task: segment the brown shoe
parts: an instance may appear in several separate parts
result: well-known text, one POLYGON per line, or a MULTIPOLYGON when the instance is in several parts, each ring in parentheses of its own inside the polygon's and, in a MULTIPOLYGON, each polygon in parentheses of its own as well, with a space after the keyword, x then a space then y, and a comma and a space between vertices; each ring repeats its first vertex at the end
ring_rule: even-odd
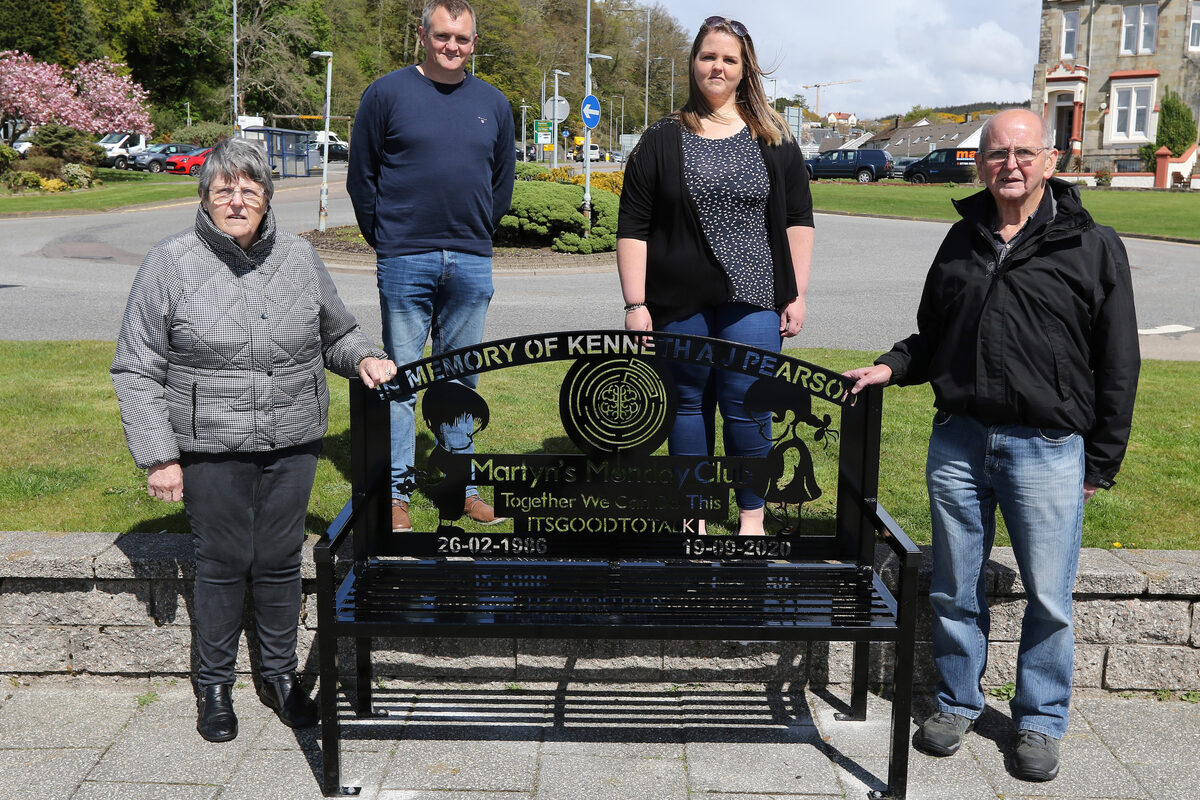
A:
POLYGON ((391 511, 392 513, 392 532, 412 532, 412 526, 409 511, 409 505, 407 501, 393 498, 391 511))
POLYGON ((464 506, 464 512, 474 522, 485 525, 491 525, 506 521, 506 518, 496 516, 493 507, 477 495, 471 495, 466 498, 464 506))

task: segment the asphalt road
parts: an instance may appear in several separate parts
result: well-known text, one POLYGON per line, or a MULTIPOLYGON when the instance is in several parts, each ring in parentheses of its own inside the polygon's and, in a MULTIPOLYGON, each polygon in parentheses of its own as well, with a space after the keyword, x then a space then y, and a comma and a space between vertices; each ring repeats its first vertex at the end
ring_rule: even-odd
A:
MULTIPOLYGON (((156 241, 192 224, 197 202, 187 201, 107 213, 0 219, 0 338, 22 340, 115 340, 128 291, 141 258, 156 241)), ((817 218, 817 243, 808 305, 809 315, 803 333, 788 344, 882 350, 911 332, 924 274, 948 225, 944 223, 823 215, 817 218)), ((486 336, 490 339, 541 331, 618 327, 622 324, 621 298, 615 269, 583 272, 547 270, 532 272, 497 271, 486 336)), ((1141 329, 1169 331, 1142 337, 1143 355, 1150 358, 1200 359, 1200 246, 1127 238, 1141 329)), ((317 227, 319 178, 280 182, 273 204, 281 228, 297 232, 317 227)), ((381 338, 374 276, 370 272, 334 271, 334 279, 345 302, 372 338, 381 338)), ((330 174, 328 221, 331 226, 353 223, 353 213, 344 189, 344 165, 333 165, 330 174)))

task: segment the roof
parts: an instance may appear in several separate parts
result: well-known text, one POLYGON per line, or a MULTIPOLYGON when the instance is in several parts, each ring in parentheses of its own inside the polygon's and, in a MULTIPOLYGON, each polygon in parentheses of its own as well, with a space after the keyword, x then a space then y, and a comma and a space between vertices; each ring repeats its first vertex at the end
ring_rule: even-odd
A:
POLYGON ((935 147, 952 147, 958 142, 977 132, 984 124, 984 120, 974 120, 969 122, 961 123, 919 124, 896 128, 877 134, 873 142, 873 146, 887 148, 893 144, 902 146, 906 143, 918 142, 935 147))

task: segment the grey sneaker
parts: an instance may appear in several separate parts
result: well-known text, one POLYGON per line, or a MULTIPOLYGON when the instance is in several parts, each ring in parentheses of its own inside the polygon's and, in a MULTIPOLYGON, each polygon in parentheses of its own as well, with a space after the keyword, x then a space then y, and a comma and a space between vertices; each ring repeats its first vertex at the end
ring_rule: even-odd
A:
POLYGON ((928 754, 941 757, 950 756, 957 752, 966 733, 973 729, 975 721, 964 716, 948 712, 939 711, 927 719, 920 727, 914 739, 915 747, 928 754))
POLYGON ((1058 740, 1038 732, 1022 729, 1017 732, 1018 739, 1014 759, 1014 775, 1022 780, 1043 782, 1052 780, 1057 776, 1059 768, 1059 744, 1058 740))

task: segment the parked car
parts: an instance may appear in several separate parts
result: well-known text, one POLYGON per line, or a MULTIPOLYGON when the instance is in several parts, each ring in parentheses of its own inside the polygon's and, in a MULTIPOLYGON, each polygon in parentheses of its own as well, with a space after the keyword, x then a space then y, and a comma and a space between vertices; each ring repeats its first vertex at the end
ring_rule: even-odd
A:
POLYGON ((111 132, 95 143, 104 149, 105 154, 100 166, 125 169, 137 153, 143 152, 148 148, 147 138, 144 134, 127 132, 111 132))
POLYGON ((165 166, 167 171, 174 174, 186 174, 194 177, 198 175, 205 160, 212 148, 205 148, 200 150, 172 155, 167 157, 165 166))
POLYGON ((810 179, 829 178, 853 178, 863 183, 878 180, 886 176, 892 167, 893 159, 887 151, 879 149, 840 149, 827 151, 817 157, 806 161, 810 179))
POLYGON ((907 156, 898 156, 894 158, 892 167, 888 172, 887 178, 903 179, 905 168, 909 165, 918 161, 921 157, 907 156))
POLYGON ((129 167, 135 170, 147 170, 154 173, 159 173, 164 171, 167 159, 170 155, 190 153, 200 148, 194 145, 179 143, 160 143, 149 147, 146 151, 136 154, 129 162, 129 167))
POLYGON ((975 158, 976 148, 945 148, 934 150, 926 156, 909 165, 905 170, 903 176, 906 181, 917 183, 956 182, 971 183, 976 179, 975 158))
MULTIPOLYGON (((335 142, 331 140, 328 145, 328 157, 330 162, 339 161, 344 161, 348 162, 349 156, 349 148, 344 142, 335 142)), ((316 142, 310 143, 310 150, 314 152, 319 161, 323 156, 325 145, 316 142)))

